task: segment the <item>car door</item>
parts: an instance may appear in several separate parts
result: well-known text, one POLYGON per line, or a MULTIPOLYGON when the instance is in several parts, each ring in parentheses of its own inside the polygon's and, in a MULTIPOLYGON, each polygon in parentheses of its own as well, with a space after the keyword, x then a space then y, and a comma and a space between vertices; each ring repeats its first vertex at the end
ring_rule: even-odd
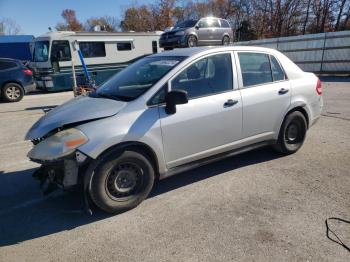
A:
POLYGON ((160 119, 162 134, 165 160, 168 168, 171 168, 180 165, 227 150, 233 142, 241 139, 242 125, 242 106, 240 92, 237 88, 236 74, 233 74, 232 65, 233 54, 230 52, 224 52, 207 56, 195 61, 172 78, 168 83, 170 90, 178 89, 187 91, 189 102, 186 104, 176 106, 176 113, 169 116, 161 106, 160 111, 160 119))
POLYGON ((196 26, 196 30, 198 45, 206 45, 209 43, 209 39, 210 33, 209 35, 210 30, 207 21, 207 19, 205 18, 200 20, 199 21, 196 26))
POLYGON ((210 41, 211 39, 211 44, 221 44, 222 42, 222 38, 224 30, 221 27, 218 19, 214 18, 213 17, 211 24, 211 36, 210 41))
POLYGON ((243 138, 249 138, 259 140, 263 140, 275 138, 283 118, 291 103, 291 97, 290 84, 281 66, 275 57, 265 53, 253 52, 237 52, 236 57, 239 62, 240 80, 243 109, 243 138))

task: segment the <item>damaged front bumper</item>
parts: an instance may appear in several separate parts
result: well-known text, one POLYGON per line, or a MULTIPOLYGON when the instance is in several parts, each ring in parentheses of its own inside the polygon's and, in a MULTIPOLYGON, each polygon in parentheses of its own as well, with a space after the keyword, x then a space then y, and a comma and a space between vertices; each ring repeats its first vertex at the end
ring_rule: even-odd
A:
POLYGON ((79 151, 75 151, 75 152, 62 158, 55 160, 49 161, 45 160, 31 159, 33 161, 41 164, 41 167, 33 173, 33 177, 39 180, 41 189, 45 195, 50 193, 59 188, 65 190, 69 190, 75 187, 81 183, 81 179, 83 175, 87 165, 89 161, 88 157, 79 151))

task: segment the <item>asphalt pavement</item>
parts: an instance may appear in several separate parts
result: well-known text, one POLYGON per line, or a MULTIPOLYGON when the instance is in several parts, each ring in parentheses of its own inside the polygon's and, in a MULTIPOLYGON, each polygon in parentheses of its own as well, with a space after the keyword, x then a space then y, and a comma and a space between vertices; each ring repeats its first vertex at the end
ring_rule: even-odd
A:
MULTIPOLYGON (((309 131, 304 146, 295 155, 281 157, 266 147, 192 170, 164 180, 157 184, 150 197, 135 209, 118 215, 108 215, 95 209, 92 216, 82 213, 80 194, 57 192, 47 197, 42 197, 37 182, 30 177, 38 165, 27 160, 26 155, 32 144, 23 140, 26 131, 46 111, 73 97, 72 92, 48 94, 36 94, 27 96, 19 103, 0 103, 0 261, 195 261, 350 261, 350 252, 340 245, 327 239, 325 221, 332 216, 350 221, 350 82, 325 79, 323 86, 325 106, 322 117, 309 131)), ((331 220, 329 226, 345 244, 350 245, 350 223, 331 220)))

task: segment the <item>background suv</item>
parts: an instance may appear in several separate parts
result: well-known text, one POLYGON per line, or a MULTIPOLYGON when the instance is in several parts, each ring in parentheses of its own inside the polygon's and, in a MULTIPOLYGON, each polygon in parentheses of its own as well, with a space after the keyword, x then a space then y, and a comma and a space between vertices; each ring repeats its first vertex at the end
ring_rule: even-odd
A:
POLYGON ((188 20, 181 22, 177 23, 171 30, 166 32, 161 35, 159 42, 160 46, 166 50, 172 49, 176 47, 192 47, 202 45, 229 45, 233 38, 233 32, 229 23, 227 20, 213 17, 207 17, 197 20, 188 20))
POLYGON ((0 58, 0 92, 1 98, 7 102, 15 102, 20 101, 23 97, 25 93, 35 90, 35 85, 33 79, 33 75, 32 71, 25 66, 20 60, 17 60, 5 58, 0 58))

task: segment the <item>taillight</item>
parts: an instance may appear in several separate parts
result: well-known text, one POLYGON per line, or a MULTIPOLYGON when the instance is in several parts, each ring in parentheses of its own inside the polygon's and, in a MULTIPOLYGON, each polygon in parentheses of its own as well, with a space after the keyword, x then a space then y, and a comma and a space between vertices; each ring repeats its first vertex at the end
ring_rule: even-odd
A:
POLYGON ((29 69, 28 69, 21 70, 24 72, 24 74, 29 75, 33 75, 33 72, 29 69))
POLYGON ((320 79, 317 80, 316 91, 318 95, 322 95, 322 88, 320 79))

